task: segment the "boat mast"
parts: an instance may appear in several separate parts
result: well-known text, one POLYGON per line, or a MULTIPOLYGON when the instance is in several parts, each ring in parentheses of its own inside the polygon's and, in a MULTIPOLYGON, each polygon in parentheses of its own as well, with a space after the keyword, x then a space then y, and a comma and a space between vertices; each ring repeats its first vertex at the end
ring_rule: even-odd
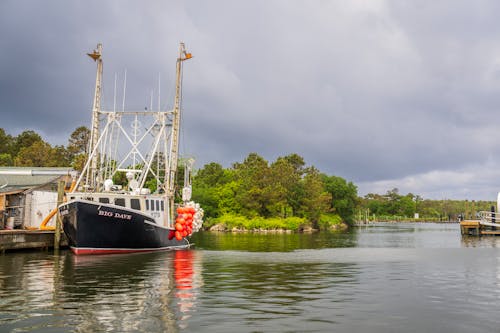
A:
POLYGON ((97 153, 96 148, 100 133, 99 132, 99 117, 101 109, 101 96, 102 82, 103 64, 101 54, 102 56, 102 44, 99 43, 93 53, 86 54, 90 57, 97 63, 97 70, 95 86, 95 91, 92 112, 92 121, 91 136, 89 154, 91 154, 91 162, 90 167, 87 171, 86 184, 90 186, 90 188, 96 191, 99 184, 97 180, 99 157, 97 153))
POLYGON ((169 203, 170 221, 173 221, 175 190, 175 176, 177 171, 178 159, 179 136, 180 122, 181 93, 182 77, 182 62, 193 57, 191 54, 186 52, 184 43, 181 42, 179 48, 179 56, 176 63, 176 92, 174 104, 171 138, 171 142, 169 163, 165 166, 167 167, 166 174, 166 182, 165 186, 169 203))

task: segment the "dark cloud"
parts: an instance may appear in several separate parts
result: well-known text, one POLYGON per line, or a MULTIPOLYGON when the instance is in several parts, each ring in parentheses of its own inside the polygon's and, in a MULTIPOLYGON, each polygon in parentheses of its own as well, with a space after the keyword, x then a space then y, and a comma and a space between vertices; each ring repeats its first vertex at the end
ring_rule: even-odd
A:
POLYGON ((500 30, 496 15, 500 6, 496 1, 444 1, 434 2, 408 1, 356 1, 340 2, 318 1, 169 1, 17 1, 0 2, 0 104, 1 126, 14 135, 25 129, 35 129, 54 144, 64 144, 74 128, 89 122, 96 66, 84 54, 92 50, 99 41, 104 45, 105 77, 104 106, 112 110, 115 74, 118 82, 117 107, 122 107, 124 71, 127 71, 126 109, 140 109, 151 106, 151 92, 157 109, 158 76, 161 82, 162 110, 171 107, 173 100, 173 81, 178 41, 184 41, 195 56, 186 66, 184 77, 184 123, 183 150, 198 159, 198 166, 215 160, 227 166, 257 151, 268 160, 295 152, 324 172, 342 176, 359 183, 361 194, 395 187, 427 196, 490 199, 495 197, 500 148, 496 143, 500 134, 496 127, 500 95, 500 30))

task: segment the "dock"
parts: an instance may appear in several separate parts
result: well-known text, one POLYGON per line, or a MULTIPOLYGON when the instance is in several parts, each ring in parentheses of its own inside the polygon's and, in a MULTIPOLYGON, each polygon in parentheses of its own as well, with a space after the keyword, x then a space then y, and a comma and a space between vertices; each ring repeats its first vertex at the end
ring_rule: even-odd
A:
MULTIPOLYGON (((54 242, 55 232, 51 230, 33 230, 16 229, 12 230, 0 230, 0 253, 5 253, 6 251, 26 249, 46 249, 54 247, 54 242)), ((67 241, 65 237, 61 237, 61 246, 67 246, 67 241)))
POLYGON ((496 229, 490 226, 482 224, 480 220, 464 220, 460 222, 461 235, 466 235, 478 236, 493 235, 500 235, 500 229, 496 229))

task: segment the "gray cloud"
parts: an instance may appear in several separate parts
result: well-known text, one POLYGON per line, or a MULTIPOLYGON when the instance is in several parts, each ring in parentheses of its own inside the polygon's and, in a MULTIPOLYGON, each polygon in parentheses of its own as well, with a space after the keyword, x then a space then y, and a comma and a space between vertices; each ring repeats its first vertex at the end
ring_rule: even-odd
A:
POLYGON ((197 157, 199 165, 216 160, 227 166, 254 151, 271 160, 281 155, 296 152, 324 172, 339 175, 360 184, 360 194, 372 191, 384 192, 393 187, 431 197, 473 197, 485 199, 495 198, 499 152, 497 122, 500 93, 500 28, 496 18, 500 5, 494 1, 441 1, 437 2, 405 1, 222 1, 98 1, 72 2, 51 0, 43 2, 28 1, 3 1, 0 5, 0 102, 1 126, 14 135, 25 129, 35 129, 54 144, 64 144, 74 128, 89 123, 95 71, 92 61, 85 56, 100 41, 104 46, 105 76, 104 107, 113 108, 114 75, 118 76, 118 104, 121 109, 123 75, 127 69, 126 109, 142 109, 150 106, 150 96, 153 91, 155 109, 159 74, 161 78, 162 109, 169 108, 173 102, 175 58, 179 41, 184 41, 195 56, 184 68, 184 152, 197 157))

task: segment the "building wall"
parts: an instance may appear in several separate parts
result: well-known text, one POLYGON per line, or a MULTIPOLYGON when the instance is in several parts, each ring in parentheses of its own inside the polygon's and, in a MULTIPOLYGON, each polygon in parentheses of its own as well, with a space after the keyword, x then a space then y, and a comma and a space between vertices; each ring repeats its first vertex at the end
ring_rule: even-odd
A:
MULTIPOLYGON (((30 228, 38 228, 42 222, 45 217, 56 207, 57 203, 57 192, 41 191, 37 190, 27 194, 26 203, 26 212, 25 217, 24 226, 30 228)), ((47 225, 55 226, 56 214, 50 221, 47 225)))
MULTIPOLYGON (((13 193, 11 194, 7 194, 6 197, 5 218, 9 218, 10 217, 14 218, 14 228, 20 228, 23 222, 24 218, 24 195, 21 193, 13 193)), ((6 221, 4 218, 4 223, 6 221)))

